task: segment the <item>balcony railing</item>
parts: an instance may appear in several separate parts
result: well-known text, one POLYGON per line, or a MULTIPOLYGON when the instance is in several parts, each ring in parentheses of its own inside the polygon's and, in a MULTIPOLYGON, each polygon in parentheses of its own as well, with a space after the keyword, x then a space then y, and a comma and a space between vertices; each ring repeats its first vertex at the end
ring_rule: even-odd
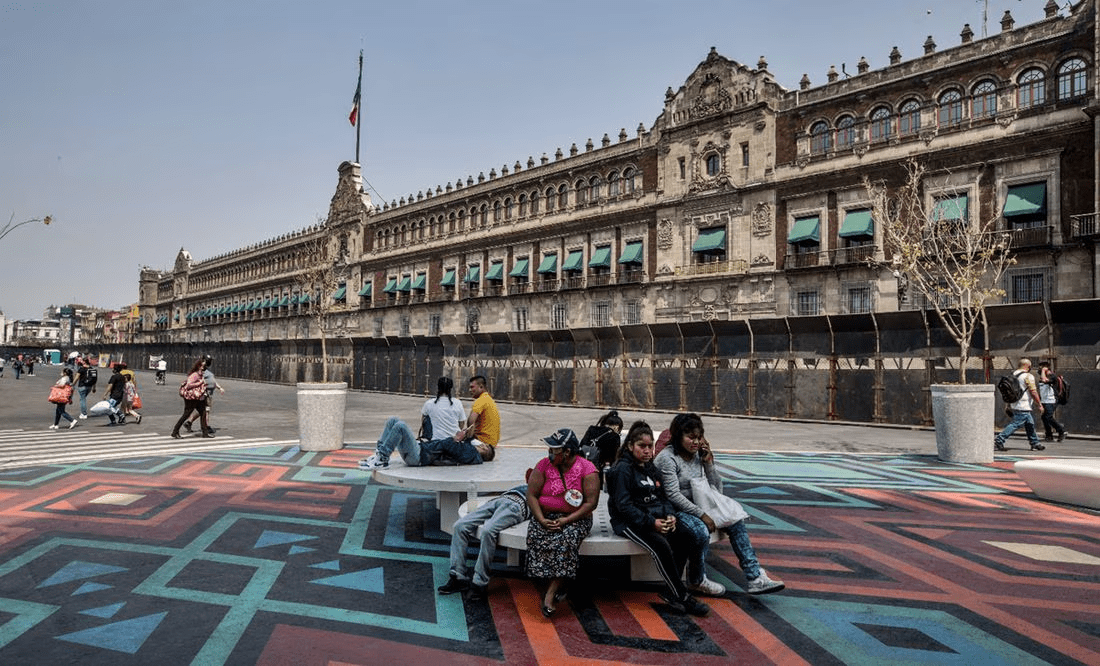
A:
POLYGON ((499 283, 489 283, 485 289, 485 296, 500 296, 505 293, 505 289, 503 285, 499 283))
POLYGON ((508 294, 511 295, 524 294, 530 291, 531 284, 527 282, 517 282, 519 283, 514 283, 508 286, 508 294))
POLYGON ((589 275, 587 283, 589 287, 606 286, 611 284, 611 274, 607 271, 602 273, 596 273, 589 275))
POLYGON ((849 247, 840 248, 835 251, 834 260, 834 265, 865 264, 875 256, 877 248, 873 245, 861 245, 849 247))
POLYGON ((735 260, 720 262, 716 262, 696 263, 678 267, 676 271, 678 275, 703 275, 733 273, 738 274, 747 272, 748 266, 748 262, 744 260, 735 260))
POLYGON ((815 252, 806 252, 786 255, 785 268, 807 268, 820 266, 821 252, 813 251, 815 252))
POLYGON ((1041 226, 1039 227, 1017 228, 1011 229, 1011 246, 1014 248, 1029 247, 1043 247, 1051 245, 1053 226, 1041 226))
POLYGON ((450 301, 454 300, 454 291, 441 291, 443 292, 432 294, 430 297, 430 302, 443 302, 450 301))
POLYGON ((1076 238, 1081 238, 1092 237, 1100 235, 1100 213, 1093 213, 1071 216, 1071 237, 1076 238))
POLYGON ((556 291, 558 286, 558 279, 545 279, 536 282, 534 288, 536 292, 545 292, 556 291))
POLYGON ((572 276, 572 275, 562 279, 561 281, 563 289, 581 289, 585 287, 585 278, 582 276, 572 276))
POLYGON ((637 269, 631 270, 624 270, 617 275, 617 284, 635 284, 643 282, 645 275, 643 270, 637 269))

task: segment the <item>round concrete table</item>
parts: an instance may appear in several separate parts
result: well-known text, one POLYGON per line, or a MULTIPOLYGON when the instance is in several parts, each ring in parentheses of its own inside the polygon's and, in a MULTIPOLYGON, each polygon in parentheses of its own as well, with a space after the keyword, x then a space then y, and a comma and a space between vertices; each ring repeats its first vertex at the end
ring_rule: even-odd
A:
POLYGON ((477 465, 451 465, 407 466, 396 456, 392 457, 389 467, 374 469, 372 479, 383 484, 417 491, 433 491, 437 493, 437 503, 440 513, 440 529, 451 534, 455 522, 459 517, 459 508, 462 503, 483 493, 499 493, 525 482, 527 469, 534 467, 540 457, 546 455, 545 448, 520 448, 498 447, 495 460, 477 465))

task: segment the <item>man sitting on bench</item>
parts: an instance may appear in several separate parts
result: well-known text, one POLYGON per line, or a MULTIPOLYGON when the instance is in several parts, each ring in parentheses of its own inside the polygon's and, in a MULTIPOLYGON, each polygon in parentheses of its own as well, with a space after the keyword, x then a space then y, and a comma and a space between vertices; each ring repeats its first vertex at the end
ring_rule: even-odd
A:
POLYGON ((438 588, 438 592, 445 595, 469 589, 467 597, 472 602, 486 598, 490 566, 496 550, 500 532, 530 519, 530 510, 526 500, 527 485, 519 485, 494 498, 490 499, 455 522, 450 547, 450 565, 448 582, 438 588), (469 542, 476 537, 479 527, 483 528, 472 580, 468 577, 467 552, 469 542))

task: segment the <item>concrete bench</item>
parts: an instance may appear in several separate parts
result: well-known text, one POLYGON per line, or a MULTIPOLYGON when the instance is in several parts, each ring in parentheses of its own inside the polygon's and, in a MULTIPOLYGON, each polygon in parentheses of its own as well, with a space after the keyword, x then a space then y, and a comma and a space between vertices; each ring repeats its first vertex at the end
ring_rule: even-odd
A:
POLYGON ((1100 458, 1063 458, 1019 461, 1015 463, 1015 471, 1031 488, 1036 495, 1044 499, 1096 509, 1100 509, 1100 458))
MULTIPOLYGON (((589 557, 612 556, 625 556, 629 558, 630 568, 630 578, 635 581, 658 582, 663 581, 648 551, 629 539, 615 534, 612 528, 608 508, 608 496, 606 492, 601 492, 599 504, 593 514, 593 526, 591 532, 584 540, 579 551, 580 555, 589 557)), ((519 553, 526 550, 526 539, 529 520, 500 532, 497 545, 507 550, 507 562, 509 566, 519 566, 519 553)), ((471 509, 490 498, 482 497, 463 504, 458 511, 461 517, 471 509)), ((710 542, 715 544, 719 539, 719 531, 711 534, 710 542)), ((477 534, 481 537, 481 527, 477 534)))

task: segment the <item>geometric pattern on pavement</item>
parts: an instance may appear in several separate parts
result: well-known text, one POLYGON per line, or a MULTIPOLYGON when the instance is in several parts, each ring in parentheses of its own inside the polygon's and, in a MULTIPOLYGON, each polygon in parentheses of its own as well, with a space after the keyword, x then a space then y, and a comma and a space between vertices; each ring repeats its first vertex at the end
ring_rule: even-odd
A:
POLYGON ((377 485, 355 467, 363 449, 306 454, 290 443, 245 449, 23 468, 0 477, 0 663, 171 664, 571 663, 728 664, 1100 664, 1100 518, 1096 512, 1038 500, 1012 470, 1010 457, 989 465, 947 464, 928 456, 751 453, 717 455, 728 494, 739 499, 750 515, 749 532, 762 564, 788 587, 778 594, 752 598, 743 592, 744 581, 728 543, 711 545, 709 576, 731 590, 724 598, 704 599, 713 611, 708 618, 676 616, 657 598, 658 587, 624 580, 625 559, 583 560, 580 583, 552 621, 539 614, 539 588, 499 554, 487 601, 475 602, 434 593, 447 578, 449 537, 439 530, 434 496, 377 485))

